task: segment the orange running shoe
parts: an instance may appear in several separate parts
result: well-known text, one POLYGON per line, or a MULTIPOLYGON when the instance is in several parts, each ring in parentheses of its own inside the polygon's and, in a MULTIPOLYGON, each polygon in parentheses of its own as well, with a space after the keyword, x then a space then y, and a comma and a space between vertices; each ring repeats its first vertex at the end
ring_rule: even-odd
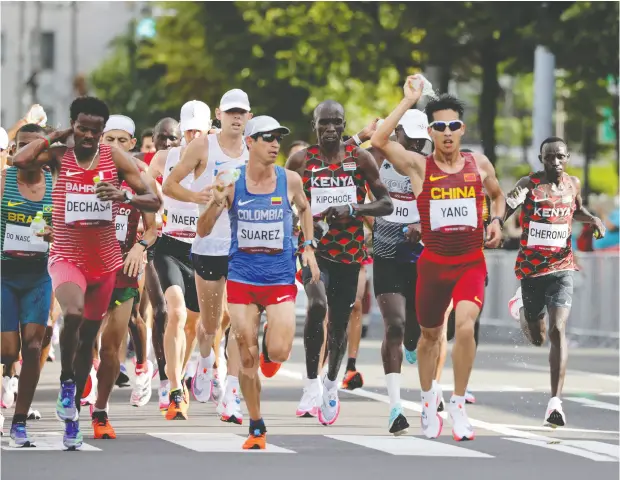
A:
POLYGON ((266 447, 266 433, 261 433, 260 430, 255 430, 253 434, 250 434, 243 445, 242 449, 249 450, 260 450, 258 449, 264 450, 266 447))
POLYGON ((274 376, 279 370, 282 365, 281 363, 277 363, 272 361, 266 361, 263 353, 261 353, 259 358, 260 360, 260 368, 262 373, 265 377, 270 378, 274 376))
POLYGON ((342 384, 342 388, 348 390, 353 390, 362 387, 364 382, 361 373, 354 371, 346 371, 342 384))
POLYGON ((94 432, 94 439, 116 439, 116 434, 108 419, 107 412, 103 411, 99 411, 97 412, 93 412, 92 417, 92 425, 94 432))
POLYGON ((188 408, 188 396, 187 391, 185 388, 182 390, 178 389, 174 391, 170 392, 170 402, 165 416, 166 420, 188 420, 188 413, 187 415, 188 408))

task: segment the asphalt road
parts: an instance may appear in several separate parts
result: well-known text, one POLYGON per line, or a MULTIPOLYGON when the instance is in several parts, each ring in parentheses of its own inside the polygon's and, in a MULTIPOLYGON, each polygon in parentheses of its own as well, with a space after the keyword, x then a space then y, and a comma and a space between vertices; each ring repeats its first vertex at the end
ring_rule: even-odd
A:
MULTIPOLYGON (((40 421, 28 422, 38 444, 36 448, 14 450, 9 448, 6 435, 2 441, 2 480, 38 480, 42 478, 108 480, 112 477, 155 480, 173 478, 183 473, 191 478, 230 476, 241 477, 314 479, 318 474, 344 478, 351 475, 360 480, 374 480, 380 476, 425 475, 441 474, 448 478, 457 478, 548 479, 550 474, 566 480, 594 477, 605 479, 618 478, 619 444, 618 350, 571 350, 563 403, 568 425, 555 431, 541 426, 549 396, 548 347, 538 349, 520 346, 481 345, 470 384, 478 403, 467 407, 478 436, 473 442, 456 443, 452 438, 448 419, 439 440, 426 440, 419 429, 419 383, 415 366, 403 365, 403 404, 411 427, 408 435, 396 438, 387 433, 389 406, 380 360, 379 341, 363 340, 357 367, 364 375, 365 386, 353 392, 341 392, 341 414, 335 425, 325 428, 315 419, 297 419, 294 414, 302 390, 303 349, 300 338, 296 340, 292 358, 274 378, 263 381, 263 412, 268 431, 268 449, 261 452, 240 450, 248 427, 220 423, 213 405, 191 402, 189 422, 166 422, 158 410, 155 393, 148 405, 140 409, 129 406, 130 388, 115 389, 111 401, 110 417, 118 435, 116 440, 93 440, 91 425, 86 417, 81 423, 86 442, 81 452, 62 452, 62 427, 53 414, 58 389, 59 363, 47 363, 33 405, 44 415, 40 421), (470 463, 464 466, 463 458, 470 458, 470 463)), ((452 375, 449 359, 441 382, 446 401, 451 393, 452 375)), ((9 430, 11 411, 5 411, 5 433, 9 430)))

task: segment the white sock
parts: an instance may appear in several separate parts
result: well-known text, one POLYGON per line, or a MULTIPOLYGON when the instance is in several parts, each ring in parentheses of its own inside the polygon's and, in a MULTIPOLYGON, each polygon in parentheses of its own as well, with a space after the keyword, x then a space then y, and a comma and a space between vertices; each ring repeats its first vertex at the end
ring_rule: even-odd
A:
POLYGON ((337 380, 331 381, 326 375, 323 383, 325 388, 328 390, 330 390, 336 387, 337 387, 337 380))
POLYGON ((387 389, 390 401, 390 409, 392 409, 398 405, 400 405, 400 395, 401 373, 391 373, 386 375, 386 379, 387 389))
POLYGON ((102 409, 98 408, 95 406, 94 407, 93 412, 107 412, 107 405, 106 408, 102 409))
POLYGON ((148 360, 152 352, 152 330, 151 328, 147 328, 146 351, 146 357, 148 360))
POLYGON ((239 391, 239 384, 238 377, 236 377, 228 375, 226 378, 226 394, 228 394, 235 390, 239 391))
POLYGON ((438 386, 438 384, 437 380, 434 379, 432 382, 432 385, 431 390, 437 390, 438 386))
POLYGON ((212 369, 214 365, 216 357, 214 352, 213 349, 211 349, 208 357, 200 357, 199 365, 201 369, 202 368, 212 369))
POLYGON ((456 404, 465 404, 465 397, 463 396, 458 396, 453 394, 451 398, 450 402, 456 404))

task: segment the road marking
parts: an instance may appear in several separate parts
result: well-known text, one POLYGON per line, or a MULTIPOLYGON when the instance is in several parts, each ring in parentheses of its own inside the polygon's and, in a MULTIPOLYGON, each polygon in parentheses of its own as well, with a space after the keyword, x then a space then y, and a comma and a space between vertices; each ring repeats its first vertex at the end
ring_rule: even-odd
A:
POLYGON ((435 441, 426 440, 421 438, 411 437, 404 437, 398 438, 394 437, 380 436, 342 435, 324 435, 325 437, 340 441, 354 444, 386 453, 397 456, 452 457, 487 458, 494 458, 493 456, 480 452, 435 441))
POLYGON ((620 406, 616 404, 613 404, 587 398, 577 397, 565 397, 564 399, 584 405, 586 407, 607 410, 615 411, 616 412, 620 412, 620 406))
MULTIPOLYGON (((558 431, 558 429, 553 429, 552 427, 544 426, 521 425, 507 424, 496 424, 494 425, 520 430, 525 430, 550 432, 558 431)), ((589 429, 575 428, 565 427, 561 427, 559 431, 564 432, 589 433, 609 434, 614 435, 620 435, 620 431, 604 430, 589 429)))
MULTIPOLYGON (((468 385, 468 389, 476 393, 480 392, 499 393, 510 393, 529 392, 533 392, 536 390, 534 388, 526 387, 521 387, 509 385, 505 386, 481 385, 472 384, 468 385)), ((439 384, 443 391, 454 391, 454 385, 448 384, 439 384)))
POLYGON ((243 450, 242 446, 246 438, 238 435, 223 433, 148 433, 149 436, 155 437, 194 451, 204 453, 210 452, 225 453, 298 453, 293 451, 267 443, 265 450, 243 450))
POLYGON ((555 440, 551 443, 545 441, 529 439, 515 438, 503 438, 506 440, 530 445, 588 458, 595 461, 604 462, 618 462, 618 447, 610 444, 606 444, 602 442, 586 441, 567 441, 555 440))
MULTIPOLYGON (((570 369, 570 373, 573 375, 580 375, 599 378, 607 380, 620 381, 620 377, 612 375, 597 373, 580 371, 578 370, 570 369)), ((525 362, 512 362, 507 365, 511 366, 529 370, 545 372, 548 373, 550 368, 537 365, 526 364, 525 362)))
MULTIPOLYGON (((63 439, 62 434, 55 432, 38 432, 31 436, 37 447, 25 448, 13 448, 8 446, 8 437, 3 437, 2 446, 3 450, 14 452, 26 452, 49 451, 66 451, 67 449, 63 444, 63 439)), ((100 452, 100 449, 86 443, 82 443, 84 444, 77 450, 81 451, 100 452)))

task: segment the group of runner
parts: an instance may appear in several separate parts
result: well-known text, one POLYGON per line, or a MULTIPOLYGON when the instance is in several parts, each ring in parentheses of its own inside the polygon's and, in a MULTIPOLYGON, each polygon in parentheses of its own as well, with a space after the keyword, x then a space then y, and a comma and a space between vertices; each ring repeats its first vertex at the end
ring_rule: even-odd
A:
MULTIPOLYGON (((105 103, 93 97, 79 97, 71 104, 69 130, 47 131, 35 123, 20 125, 2 177, 2 321, 3 407, 8 408, 14 390, 17 398, 10 431, 11 447, 35 446, 26 426, 42 365, 42 353, 51 309, 56 301, 62 311, 60 388, 55 414, 65 424, 63 442, 69 450, 82 446, 80 423, 81 406, 89 404, 94 439, 116 439, 109 417, 109 396, 119 377, 128 331, 136 353, 135 382, 130 402, 138 408, 149 403, 152 377, 159 373, 159 406, 168 421, 189 419, 190 390, 198 403, 215 402, 222 421, 242 425, 241 393, 249 415, 249 435, 243 449, 265 449, 267 429, 260 410, 261 383, 258 369, 269 379, 290 356, 295 332, 296 277, 303 284, 308 300, 304 334, 306 370, 303 394, 296 413, 300 417, 316 417, 324 426, 336 423, 340 412, 338 376, 347 347, 350 319, 366 283, 360 266, 367 260, 364 224, 372 225, 374 292, 386 326, 381 351, 390 403, 389 432, 401 436, 410 428, 400 401, 402 352, 410 363, 418 363, 422 400, 421 429, 428 439, 441 435, 444 400, 438 383, 445 359, 447 338, 453 337, 454 393, 446 405, 455 441, 475 439, 464 405, 476 401, 467 388, 476 353, 479 320, 488 279, 483 249, 501 246, 503 222, 521 205, 523 232, 515 271, 522 285, 509 306, 534 346, 545 343, 545 310, 549 315, 551 395, 544 423, 561 427, 566 423, 560 400, 567 359, 565 327, 571 304, 573 262, 570 239, 572 218, 593 224, 596 235, 604 236, 604 225, 583 207, 578 180, 563 171, 569 156, 565 141, 554 136, 544 141, 539 154, 544 169, 523 178, 507 196, 502 193, 492 164, 484 155, 461 150, 464 106, 455 96, 431 94, 423 112, 414 108, 424 93, 433 91, 421 75, 406 78, 403 100, 383 122, 374 121, 356 135, 343 142, 346 120, 342 105, 328 99, 315 108, 312 121, 318 142, 299 146, 282 167, 276 165, 283 139, 291 131, 270 116, 252 116, 248 94, 236 88, 224 94, 214 114, 222 127, 213 130, 210 107, 195 99, 182 106, 179 121, 163 118, 151 132, 155 152, 131 153, 137 142, 134 122, 124 115, 110 115, 105 103), (225 352, 227 373, 224 383, 217 375, 220 350, 225 352), (12 370, 20 354, 22 363, 17 390, 12 370), (262 344, 258 344, 261 314, 266 316, 262 344), (197 343, 200 354, 196 365, 189 362, 197 343), (151 341, 156 365, 148 360, 151 341)), ((343 388, 360 386, 354 353, 349 355, 343 388)))

